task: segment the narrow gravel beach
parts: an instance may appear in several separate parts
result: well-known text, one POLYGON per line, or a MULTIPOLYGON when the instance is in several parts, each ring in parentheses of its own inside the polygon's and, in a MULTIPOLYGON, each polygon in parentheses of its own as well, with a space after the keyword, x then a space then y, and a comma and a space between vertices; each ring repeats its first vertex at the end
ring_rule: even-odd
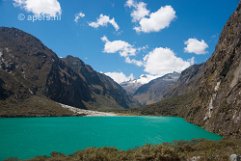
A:
POLYGON ((101 112, 89 110, 80 109, 75 107, 70 106, 59 103, 62 107, 67 109, 75 113, 75 114, 89 116, 117 116, 119 115, 114 113, 108 112, 101 112))

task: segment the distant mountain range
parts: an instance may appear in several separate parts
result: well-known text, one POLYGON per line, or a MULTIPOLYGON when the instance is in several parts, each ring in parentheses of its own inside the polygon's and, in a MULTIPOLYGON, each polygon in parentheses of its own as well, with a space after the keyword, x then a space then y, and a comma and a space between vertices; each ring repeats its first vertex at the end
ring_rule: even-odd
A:
POLYGON ((149 76, 147 76, 143 74, 144 75, 142 75, 137 79, 131 80, 124 82, 120 83, 121 86, 126 90, 129 95, 133 95, 139 87, 145 84, 147 84, 150 80, 151 79, 147 77, 149 76))
POLYGON ((163 99, 166 92, 168 92, 176 83, 180 75, 179 73, 175 72, 173 72, 165 75, 159 78, 157 78, 153 80, 148 83, 141 86, 137 89, 133 95, 134 99, 136 100, 143 105, 145 105, 155 103, 163 99))
POLYGON ((171 73, 170 73, 158 78, 154 79, 155 80, 150 80, 150 77, 149 77, 145 75, 141 75, 140 78, 132 80, 130 80, 119 84, 127 91, 127 93, 131 96, 132 96, 135 101, 136 101, 141 105, 145 105, 155 103, 163 99, 166 92, 169 91, 172 86, 174 86, 180 75, 179 73, 175 72, 171 73))
POLYGON ((36 38, 18 29, 2 27, 0 29, 0 97, 1 103, 5 102, 4 106, 7 106, 7 102, 11 99, 11 102, 17 101, 24 101, 33 96, 37 96, 40 98, 48 98, 54 101, 80 108, 93 109, 100 108, 127 108, 133 105, 133 102, 122 87, 109 77, 95 71, 78 58, 72 56, 68 56, 65 58, 60 58, 51 50, 43 44, 36 38))

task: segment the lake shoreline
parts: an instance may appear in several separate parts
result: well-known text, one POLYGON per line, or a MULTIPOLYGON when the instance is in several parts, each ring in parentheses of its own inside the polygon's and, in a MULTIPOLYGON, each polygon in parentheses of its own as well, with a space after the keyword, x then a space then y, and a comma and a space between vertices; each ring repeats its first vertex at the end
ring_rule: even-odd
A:
POLYGON ((45 117, 82 117, 99 116, 121 116, 126 115, 128 114, 124 114, 112 112, 103 112, 94 110, 90 110, 82 109, 67 105, 59 103, 58 103, 61 107, 70 111, 71 112, 73 112, 73 114, 49 114, 42 114, 20 115, 0 115, 0 118, 24 118, 45 117))
POLYGON ((92 116, 118 116, 118 114, 111 112, 102 112, 91 110, 82 109, 67 105, 59 103, 59 105, 63 108, 70 110, 72 112, 77 115, 92 116))
POLYGON ((100 159, 104 160, 113 161, 123 161, 121 160, 130 161, 137 160, 141 158, 142 161, 159 160, 179 161, 184 160, 190 161, 207 160, 212 160, 219 159, 217 160, 227 161, 232 159, 230 158, 240 158, 241 154, 236 152, 241 150, 241 144, 240 140, 229 138, 213 141, 205 139, 192 140, 188 141, 176 141, 172 143, 164 143, 153 145, 145 145, 127 150, 121 150, 117 148, 111 147, 92 147, 81 150, 78 150, 70 154, 66 154, 59 152, 52 152, 47 155, 42 155, 33 157, 26 160, 33 161, 38 161, 42 160, 51 161, 56 160, 60 161, 73 160, 83 160, 80 158, 85 158, 84 161, 99 161, 100 159))

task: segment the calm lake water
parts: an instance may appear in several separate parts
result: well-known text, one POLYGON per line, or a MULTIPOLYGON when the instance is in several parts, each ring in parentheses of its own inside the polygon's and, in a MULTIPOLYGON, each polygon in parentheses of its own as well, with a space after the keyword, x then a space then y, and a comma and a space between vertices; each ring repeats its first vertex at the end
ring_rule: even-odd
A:
POLYGON ((208 132, 201 128, 192 124, 191 124, 180 118, 174 117, 151 117, 146 117, 63 117, 41 118, 0 118, 0 160, 1 160, 11 157, 17 157, 21 159, 28 159, 40 155, 48 155, 54 151, 70 154, 89 147, 97 147, 110 146, 125 150, 141 146, 145 144, 157 144, 165 142, 172 142, 176 140, 188 140, 204 138, 211 140, 216 140, 221 139, 221 137, 212 133, 208 132))

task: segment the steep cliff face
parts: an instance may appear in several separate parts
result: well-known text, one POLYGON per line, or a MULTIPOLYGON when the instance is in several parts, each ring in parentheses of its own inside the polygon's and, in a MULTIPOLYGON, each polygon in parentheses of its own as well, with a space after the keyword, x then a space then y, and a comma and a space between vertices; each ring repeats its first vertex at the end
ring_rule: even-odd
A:
POLYGON ((78 58, 69 55, 65 58, 62 59, 68 67, 70 67, 73 71, 79 75, 79 77, 83 79, 86 83, 88 87, 92 92, 93 101, 99 106, 106 107, 123 107, 127 108, 132 105, 133 105, 133 102, 126 92, 119 84, 114 81, 109 77, 101 73, 96 72, 92 67, 86 64, 78 58))
POLYGON ((52 67, 48 75, 46 82, 44 93, 46 96, 58 102, 60 102, 69 105, 84 108, 87 106, 83 103, 86 102, 91 101, 93 100, 91 96, 91 89, 88 88, 88 84, 82 79, 61 60, 58 60, 57 64, 52 65, 52 67))
MULTIPOLYGON (((179 105, 173 105, 169 112, 172 114, 184 117, 188 120, 202 126, 211 131, 224 135, 232 135, 241 136, 241 5, 240 3, 237 9, 228 21, 223 30, 213 55, 205 64, 191 67, 182 73, 175 88, 170 91, 166 96, 170 100, 173 98, 178 99, 179 105)), ((162 106, 166 103, 160 102, 161 103, 151 106, 159 107, 160 113, 168 110, 162 106), (166 109, 162 111, 160 108, 166 109)))
POLYGON ((45 46, 36 38, 24 32, 14 28, 10 28, 0 27, 0 92, 1 90, 0 99, 3 100, 10 99, 23 100, 31 97, 34 95, 47 97, 57 102, 81 108, 100 108, 107 107, 111 108, 122 107, 128 108, 131 100, 120 86, 108 77, 94 71, 90 66, 85 64, 79 59, 71 59, 70 57, 62 60, 58 58, 56 54, 45 46))
MULTIPOLYGON (((223 134, 241 135, 241 4, 239 4, 238 8, 231 17, 224 28, 220 38, 218 44, 212 57, 204 64, 203 71, 203 76, 197 82, 201 84, 198 87, 198 95, 197 99, 200 99, 202 103, 201 105, 201 109, 197 109, 197 113, 194 113, 194 117, 193 121, 197 123, 198 122, 210 130, 223 134)), ((190 119, 192 118, 186 116, 190 119)))

